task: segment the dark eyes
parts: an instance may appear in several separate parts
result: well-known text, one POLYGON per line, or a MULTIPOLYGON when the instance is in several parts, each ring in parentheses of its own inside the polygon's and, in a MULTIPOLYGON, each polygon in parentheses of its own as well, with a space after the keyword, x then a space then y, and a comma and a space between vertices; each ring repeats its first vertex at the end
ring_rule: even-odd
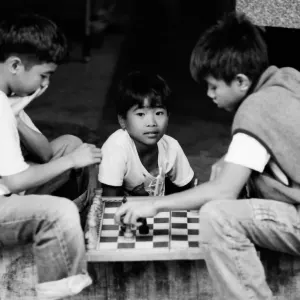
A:
POLYGON ((160 111, 156 112, 156 115, 164 115, 166 113, 163 111, 160 111))
POLYGON ((47 79, 51 76, 48 75, 42 74, 40 75, 42 79, 47 79))
MULTIPOLYGON (((159 115, 163 115, 166 113, 163 111, 158 111, 154 114, 159 115)), ((145 113, 136 113, 136 115, 141 117, 145 115, 145 113)))

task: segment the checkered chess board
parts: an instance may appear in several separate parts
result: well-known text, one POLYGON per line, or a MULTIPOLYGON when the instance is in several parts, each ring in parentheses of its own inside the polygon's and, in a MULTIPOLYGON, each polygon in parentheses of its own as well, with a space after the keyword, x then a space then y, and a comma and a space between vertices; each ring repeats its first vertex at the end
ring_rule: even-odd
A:
POLYGON ((199 220, 198 213, 193 211, 183 211, 161 212, 153 218, 147 218, 147 222, 149 229, 149 234, 140 234, 138 228, 133 228, 133 238, 128 240, 124 238, 124 233, 114 221, 114 215, 120 205, 122 205, 121 199, 117 201, 111 198, 101 198, 101 206, 95 214, 99 220, 97 220, 97 241, 94 245, 94 249, 88 249, 88 259, 91 261, 120 261, 153 260, 190 259, 200 259, 202 256, 198 241, 199 237, 199 220))

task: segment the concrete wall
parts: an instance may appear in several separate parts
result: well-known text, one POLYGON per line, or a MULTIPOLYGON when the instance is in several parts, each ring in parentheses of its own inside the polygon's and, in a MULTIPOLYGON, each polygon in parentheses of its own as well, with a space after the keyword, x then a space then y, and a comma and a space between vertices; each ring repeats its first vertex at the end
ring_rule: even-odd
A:
POLYGON ((259 0, 236 0, 236 7, 237 11, 241 11, 251 18, 254 23, 258 25, 265 26, 279 27, 292 28, 300 28, 300 1, 298 0, 259 0))

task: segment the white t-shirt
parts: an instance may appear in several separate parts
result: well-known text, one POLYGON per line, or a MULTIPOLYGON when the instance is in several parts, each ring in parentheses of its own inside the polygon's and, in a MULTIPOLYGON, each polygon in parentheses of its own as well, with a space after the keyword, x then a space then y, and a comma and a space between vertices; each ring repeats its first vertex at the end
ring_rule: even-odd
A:
POLYGON ((164 195, 165 188, 164 181, 165 176, 168 176, 175 185, 181 187, 187 184, 192 180, 194 173, 179 143, 173 138, 167 135, 163 136, 158 143, 158 165, 160 173, 156 178, 148 172, 141 162, 134 142, 129 135, 127 131, 119 129, 109 137, 102 147, 102 160, 99 169, 99 174, 98 178, 101 183, 112 186, 121 186, 130 192, 136 192, 141 188, 150 195, 158 196, 159 195, 164 195))
POLYGON ((258 172, 262 173, 266 165, 269 164, 270 169, 275 177, 285 185, 290 185, 287 177, 274 161, 270 159, 270 155, 264 146, 254 138, 244 133, 236 133, 233 137, 226 155, 224 161, 244 166, 258 172))
POLYGON ((9 189, 4 185, 1 176, 7 176, 16 174, 25 171, 29 166, 24 160, 21 150, 20 145, 20 141, 18 132, 17 127, 16 119, 11 109, 8 97, 0 90, 0 138, 1 142, 0 151, 0 195, 10 193, 9 189))

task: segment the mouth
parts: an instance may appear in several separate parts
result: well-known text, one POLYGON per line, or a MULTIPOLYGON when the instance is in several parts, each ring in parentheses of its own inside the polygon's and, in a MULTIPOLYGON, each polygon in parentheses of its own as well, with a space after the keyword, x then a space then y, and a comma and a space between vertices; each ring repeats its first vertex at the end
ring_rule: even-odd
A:
POLYGON ((155 137, 160 133, 156 131, 154 132, 145 132, 144 135, 146 135, 148 137, 155 137))

